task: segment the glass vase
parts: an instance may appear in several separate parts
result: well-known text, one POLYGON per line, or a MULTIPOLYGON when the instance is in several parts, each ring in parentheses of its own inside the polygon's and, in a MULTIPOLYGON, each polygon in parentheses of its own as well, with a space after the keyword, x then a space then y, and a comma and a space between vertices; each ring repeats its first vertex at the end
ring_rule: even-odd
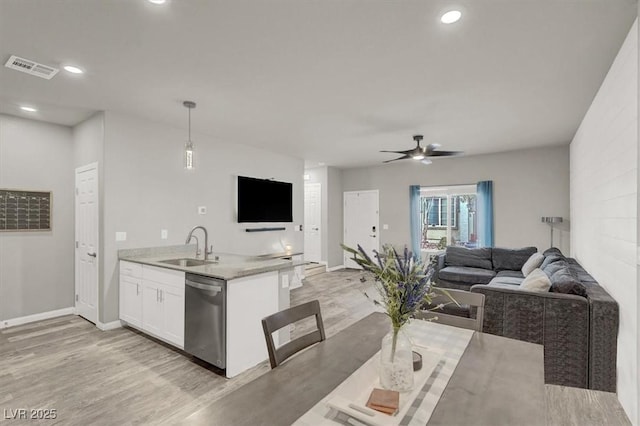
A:
POLYGON ((412 348, 411 342, 401 328, 397 330, 393 330, 383 337, 381 346, 380 369, 379 373, 381 386, 386 389, 404 392, 411 390, 414 385, 414 378, 412 348))

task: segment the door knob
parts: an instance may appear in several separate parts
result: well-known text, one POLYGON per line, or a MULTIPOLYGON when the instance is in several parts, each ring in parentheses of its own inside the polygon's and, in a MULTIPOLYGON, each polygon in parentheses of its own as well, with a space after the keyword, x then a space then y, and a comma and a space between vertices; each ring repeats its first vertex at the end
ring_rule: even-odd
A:
POLYGON ((312 230, 317 231, 320 229, 316 227, 314 228, 312 228, 312 230))
POLYGON ((96 258, 96 253, 94 252, 92 253, 87 253, 87 255, 91 257, 96 258))

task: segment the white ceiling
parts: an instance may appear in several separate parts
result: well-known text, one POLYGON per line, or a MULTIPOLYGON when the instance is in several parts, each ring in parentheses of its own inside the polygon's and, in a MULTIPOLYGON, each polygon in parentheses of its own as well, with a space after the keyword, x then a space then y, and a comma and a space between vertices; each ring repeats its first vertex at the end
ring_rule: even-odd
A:
POLYGON ((188 99, 198 102, 192 116, 193 131, 223 141, 253 145, 302 158, 310 165, 320 162, 342 167, 378 164, 395 156, 377 152, 383 149, 399 150, 413 148, 412 134, 425 133, 425 143, 441 143, 443 149, 477 154, 570 142, 637 14, 637 0, 252 0, 170 0, 162 7, 143 0, 0 0, 0 59, 3 65, 12 53, 53 66, 71 62, 86 69, 86 75, 74 76, 62 71, 49 81, 0 67, 0 112, 75 126, 97 110, 114 110, 185 128, 187 115, 181 101, 188 99), (438 22, 441 13, 455 7, 465 13, 458 23, 447 26, 438 22), (37 106, 41 111, 30 115, 17 109, 22 103, 37 106))

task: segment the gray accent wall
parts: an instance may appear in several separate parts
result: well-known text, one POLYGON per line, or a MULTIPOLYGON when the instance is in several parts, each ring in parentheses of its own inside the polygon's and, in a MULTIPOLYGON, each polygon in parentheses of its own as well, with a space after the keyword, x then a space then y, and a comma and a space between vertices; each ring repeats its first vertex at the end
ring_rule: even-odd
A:
POLYGON ((53 191, 52 208, 52 231, 0 232, 0 321, 67 308, 74 307, 74 185, 72 132, 68 127, 0 114, 0 188, 53 191))
MULTIPOLYGON (((73 128, 74 170, 74 185, 75 183, 75 168, 98 162, 98 221, 99 225, 98 230, 98 234, 99 242, 104 241, 104 148, 105 118, 103 112, 99 112, 73 128)), ((104 297, 102 297, 104 287, 104 283, 101 278, 104 274, 104 251, 100 243, 97 251, 98 267, 98 290, 99 294, 98 303, 98 321, 102 322, 101 319, 101 314, 104 308, 104 297)), ((75 239, 75 230, 73 239, 75 239)))
MULTIPOLYGON (((303 160, 239 144, 220 141, 193 132, 196 171, 186 172, 182 165, 183 146, 187 138, 187 129, 173 127, 108 111, 105 115, 104 168, 104 187, 103 290, 104 305, 100 315, 102 323, 118 320, 118 274, 117 249, 182 244, 190 229, 197 225, 204 225, 209 231, 209 239, 214 251, 253 255, 284 251, 287 244, 291 245, 294 251, 303 251, 303 232, 294 230, 294 225, 303 224, 303 179, 304 165, 303 160), (293 183, 293 223, 282 224, 286 231, 247 233, 244 229, 271 226, 275 224, 238 224, 236 217, 236 179, 238 175, 267 178, 293 183), (115 232, 127 232, 127 241, 115 242, 115 232), (207 215, 198 215, 198 206, 207 206, 207 215), (161 229, 168 230, 168 240, 161 239, 161 229)), ((192 115, 193 126, 207 117, 198 117, 197 108, 192 115)), ((204 240, 198 230, 201 245, 204 240)))
POLYGON ((566 222, 554 234, 554 243, 565 253, 569 253, 569 146, 549 147, 476 156, 434 159, 432 164, 426 165, 411 161, 403 161, 372 167, 347 169, 342 172, 342 191, 373 190, 378 188, 380 200, 380 242, 398 245, 410 245, 409 216, 409 185, 433 186, 473 184, 483 180, 494 180, 494 203, 495 245, 505 247, 537 246, 540 251, 549 248, 549 227, 541 222, 541 216, 562 216, 566 222), (388 230, 382 229, 385 224, 389 226, 388 230))

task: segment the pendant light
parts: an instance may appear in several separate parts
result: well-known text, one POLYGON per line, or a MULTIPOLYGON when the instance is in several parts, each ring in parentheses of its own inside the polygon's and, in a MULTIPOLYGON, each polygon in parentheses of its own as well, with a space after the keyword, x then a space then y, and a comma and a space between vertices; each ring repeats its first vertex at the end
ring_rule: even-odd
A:
POLYGON ((195 167, 194 162, 194 148, 193 143, 191 140, 191 109, 196 108, 196 103, 192 101, 184 101, 183 104, 188 110, 188 140, 184 147, 184 155, 183 162, 185 170, 194 170, 195 167))

